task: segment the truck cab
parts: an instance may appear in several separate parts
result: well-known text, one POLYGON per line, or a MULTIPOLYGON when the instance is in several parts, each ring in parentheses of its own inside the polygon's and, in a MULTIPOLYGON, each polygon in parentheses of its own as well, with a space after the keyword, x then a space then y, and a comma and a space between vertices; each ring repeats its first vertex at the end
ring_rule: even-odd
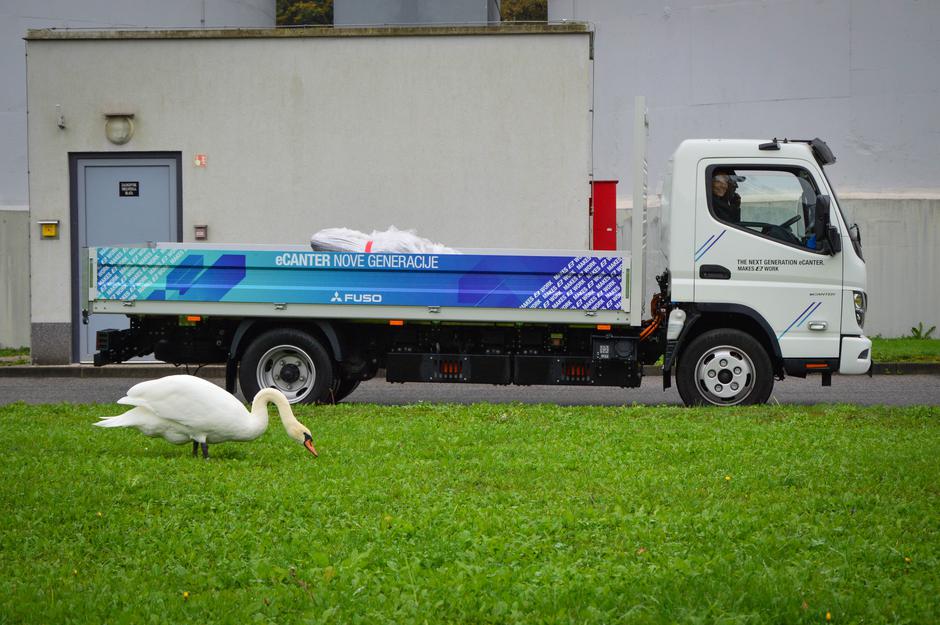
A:
POLYGON ((745 140, 687 140, 680 145, 670 161, 664 186, 662 247, 668 261, 670 306, 664 373, 667 378, 675 370, 680 393, 686 403, 733 404, 767 401, 774 379, 818 373, 827 386, 833 373, 858 374, 871 370, 870 340, 862 333, 867 305, 866 269, 858 234, 846 221, 823 168, 836 160, 823 140, 798 141, 776 140, 768 142, 745 140))

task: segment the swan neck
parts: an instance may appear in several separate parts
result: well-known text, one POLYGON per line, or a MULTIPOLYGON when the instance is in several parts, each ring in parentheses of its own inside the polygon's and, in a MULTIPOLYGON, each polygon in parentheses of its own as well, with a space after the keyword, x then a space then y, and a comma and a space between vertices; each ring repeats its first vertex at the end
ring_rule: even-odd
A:
POLYGON ((260 418, 262 423, 266 428, 268 421, 267 403, 274 403, 277 409, 282 424, 286 430, 289 430, 289 426, 299 423, 294 416, 290 404, 283 394, 273 389, 262 389, 255 397, 252 403, 252 413, 256 418, 260 418))

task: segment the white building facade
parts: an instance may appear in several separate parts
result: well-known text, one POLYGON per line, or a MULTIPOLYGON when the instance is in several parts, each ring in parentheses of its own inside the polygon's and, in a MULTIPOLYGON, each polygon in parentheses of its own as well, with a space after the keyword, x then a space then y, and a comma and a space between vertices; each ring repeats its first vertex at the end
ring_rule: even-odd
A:
POLYGON ((201 226, 208 227, 208 241, 230 244, 305 244, 319 228, 344 226, 366 231, 396 225, 455 247, 586 248, 589 242, 588 196, 591 171, 591 33, 581 24, 553 26, 511 25, 488 27, 101 32, 31 31, 28 39, 30 203, 31 229, 43 221, 58 221, 62 229, 57 239, 31 238, 31 340, 34 363, 60 363, 88 357, 80 341, 80 247, 161 239, 194 241, 201 226), (129 137, 108 134, 107 120, 134 130, 129 137))

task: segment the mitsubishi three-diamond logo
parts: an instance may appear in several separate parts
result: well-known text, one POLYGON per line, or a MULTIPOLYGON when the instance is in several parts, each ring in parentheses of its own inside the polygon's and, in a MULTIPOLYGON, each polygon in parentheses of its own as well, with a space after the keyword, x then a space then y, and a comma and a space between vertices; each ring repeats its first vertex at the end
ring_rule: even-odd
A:
POLYGON ((379 293, 345 293, 341 294, 336 290, 330 300, 330 303, 343 303, 366 304, 378 304, 383 302, 383 295, 379 293))

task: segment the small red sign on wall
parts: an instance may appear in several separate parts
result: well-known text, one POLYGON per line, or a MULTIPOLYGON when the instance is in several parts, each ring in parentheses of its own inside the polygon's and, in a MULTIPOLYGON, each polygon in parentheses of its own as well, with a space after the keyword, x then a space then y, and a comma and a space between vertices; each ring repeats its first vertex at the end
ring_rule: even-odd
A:
POLYGON ((195 154, 193 163, 195 167, 203 168, 207 167, 207 154, 195 154))

